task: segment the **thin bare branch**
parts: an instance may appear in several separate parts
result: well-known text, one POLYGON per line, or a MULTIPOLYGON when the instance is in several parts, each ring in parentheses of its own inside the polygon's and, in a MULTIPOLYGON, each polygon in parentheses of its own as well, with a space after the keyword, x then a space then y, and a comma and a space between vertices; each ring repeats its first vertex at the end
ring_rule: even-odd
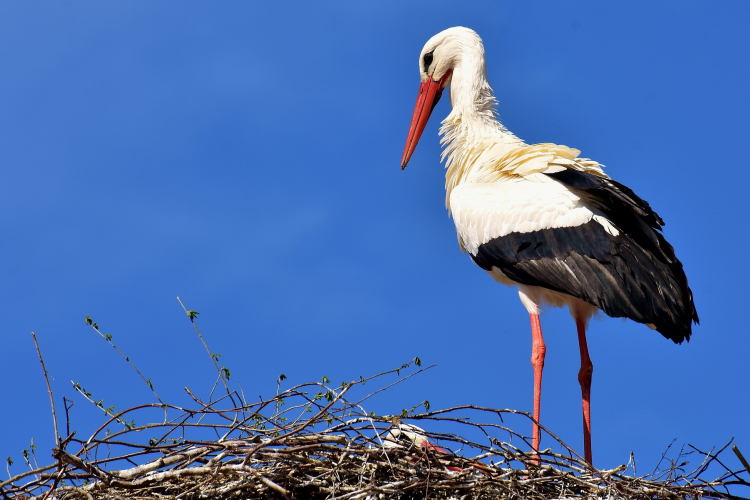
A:
POLYGON ((60 436, 58 430, 54 401, 53 394, 49 380, 48 372, 47 372, 40 349, 35 333, 31 332, 32 336, 43 372, 50 400, 51 406, 52 415, 54 427, 55 441, 56 445, 60 443, 60 436))
POLYGON ((216 358, 216 354, 211 352, 195 321, 196 316, 198 313, 192 310, 188 311, 178 295, 177 299, 190 320, 204 347, 209 355, 216 370, 226 390, 227 394, 231 396, 231 391, 229 388, 225 375, 226 368, 223 369, 219 367, 216 358))
POLYGON ((159 402, 163 404, 163 402, 156 392, 151 380, 146 378, 143 374, 130 359, 130 357, 125 355, 123 351, 112 341, 113 336, 100 331, 98 324, 94 322, 87 315, 86 323, 116 350, 125 361, 133 368, 146 384, 159 402))

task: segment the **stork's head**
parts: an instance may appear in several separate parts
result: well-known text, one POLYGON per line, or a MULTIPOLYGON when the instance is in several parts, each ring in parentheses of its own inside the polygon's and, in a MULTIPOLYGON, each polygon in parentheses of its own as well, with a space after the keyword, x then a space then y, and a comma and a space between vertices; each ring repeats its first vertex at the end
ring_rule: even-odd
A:
POLYGON ((425 45, 420 54, 419 63, 421 82, 417 101, 413 115, 401 164, 402 171, 405 168, 419 140, 433 109, 440 99, 443 91, 451 82, 455 68, 461 65, 461 60, 468 48, 477 49, 481 52, 481 64, 484 65, 484 53, 481 40, 477 34, 472 29, 461 27, 454 27, 445 30, 432 37, 425 45))

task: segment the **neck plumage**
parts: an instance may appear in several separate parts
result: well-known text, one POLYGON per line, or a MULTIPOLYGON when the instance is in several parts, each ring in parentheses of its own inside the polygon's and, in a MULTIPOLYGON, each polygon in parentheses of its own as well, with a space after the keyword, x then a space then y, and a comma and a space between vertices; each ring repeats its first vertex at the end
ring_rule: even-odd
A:
POLYGON ((487 78, 483 50, 465 50, 459 63, 455 65, 450 86, 450 92, 452 111, 443 121, 440 131, 441 143, 444 147, 441 158, 446 161, 446 206, 450 208, 448 204, 451 191, 461 182, 475 180, 481 177, 483 165, 487 165, 489 160, 503 155, 511 148, 524 145, 523 141, 514 135, 503 126, 498 119, 496 110, 497 102, 487 78))

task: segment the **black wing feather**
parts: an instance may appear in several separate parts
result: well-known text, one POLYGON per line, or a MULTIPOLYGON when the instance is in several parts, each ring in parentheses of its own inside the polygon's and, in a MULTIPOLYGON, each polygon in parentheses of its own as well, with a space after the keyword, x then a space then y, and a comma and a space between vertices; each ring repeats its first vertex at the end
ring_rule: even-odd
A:
POLYGON ((571 295, 596 306, 611 317, 626 317, 638 322, 653 324, 661 334, 677 343, 690 338, 693 322, 698 323, 698 317, 684 271, 672 248, 660 232, 663 222, 646 201, 622 184, 584 172, 567 170, 547 175, 571 188, 591 206, 607 217, 620 230, 617 236, 608 233, 601 224, 593 220, 581 226, 545 229, 528 233, 513 233, 492 240, 480 246, 473 260, 486 271, 496 266, 507 276, 518 283, 542 287, 571 295))

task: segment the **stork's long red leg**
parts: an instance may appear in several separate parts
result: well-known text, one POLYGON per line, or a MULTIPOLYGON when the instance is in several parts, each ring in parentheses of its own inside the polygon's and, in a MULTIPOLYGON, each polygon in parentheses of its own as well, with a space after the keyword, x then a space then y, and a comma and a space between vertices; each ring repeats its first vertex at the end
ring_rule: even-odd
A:
POLYGON ((581 367, 578 375, 578 379, 581 386, 582 395, 583 417, 584 446, 585 456, 588 463, 592 465, 591 436, 590 401, 590 392, 593 369, 593 365, 589 356, 586 338, 586 322, 580 318, 576 318, 576 323, 577 327, 581 359, 581 367))
MULTIPOLYGON (((544 342, 538 313, 530 313, 531 326, 532 330, 532 350, 531 363, 534 369, 534 404, 533 415, 536 422, 540 422, 540 405, 542 374, 546 351, 546 347, 544 342)), ((535 452, 539 450, 541 434, 539 426, 535 423, 533 428, 532 447, 535 452)), ((538 455, 535 460, 538 464, 538 455)))

